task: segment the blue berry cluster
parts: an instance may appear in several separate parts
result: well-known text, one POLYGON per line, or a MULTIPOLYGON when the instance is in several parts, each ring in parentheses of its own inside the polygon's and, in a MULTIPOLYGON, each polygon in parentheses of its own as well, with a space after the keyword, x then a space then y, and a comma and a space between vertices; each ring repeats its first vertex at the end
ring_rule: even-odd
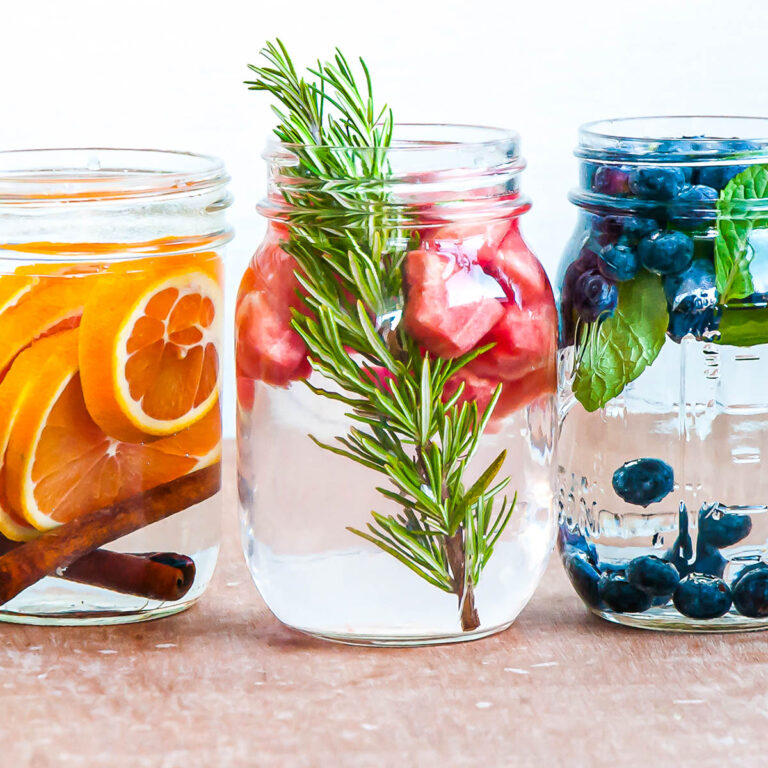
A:
POLYGON ((698 515, 698 534, 695 552, 689 530, 688 515, 685 505, 681 503, 679 513, 679 534, 673 546, 661 557, 649 554, 636 557, 622 564, 600 562, 595 547, 578 531, 561 524, 558 539, 558 546, 566 572, 576 592, 587 605, 593 608, 621 613, 642 613, 652 608, 672 603, 679 613, 695 620, 707 620, 721 617, 732 608, 749 618, 768 618, 768 564, 760 562, 745 566, 728 586, 723 577, 727 561, 718 550, 735 545, 751 533, 752 523, 749 515, 730 512, 718 504, 703 506, 698 515))
POLYGON ((563 280, 561 298, 563 313, 562 344, 573 344, 573 328, 576 317, 589 323, 612 316, 616 309, 618 296, 617 284, 632 280, 642 268, 661 276, 664 282, 669 314, 669 337, 678 342, 689 335, 702 339, 717 331, 721 315, 715 286, 712 241, 705 238, 716 218, 716 203, 721 189, 747 166, 724 163, 722 159, 709 164, 700 160, 707 152, 736 155, 757 148, 753 142, 736 139, 725 141, 696 137, 659 141, 654 165, 599 164, 587 176, 593 193, 613 199, 607 206, 612 212, 590 214, 590 230, 577 259, 568 266, 563 280), (700 159, 696 165, 685 165, 694 158, 700 159))

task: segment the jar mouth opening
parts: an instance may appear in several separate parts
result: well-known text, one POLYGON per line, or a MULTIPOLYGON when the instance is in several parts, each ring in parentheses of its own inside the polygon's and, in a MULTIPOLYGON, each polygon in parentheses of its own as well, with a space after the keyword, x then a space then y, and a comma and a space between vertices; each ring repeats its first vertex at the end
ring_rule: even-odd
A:
POLYGON ((768 161, 768 117, 747 116, 681 115, 616 118, 594 121, 582 125, 579 130, 579 143, 575 153, 577 157, 606 162, 634 162, 691 165, 714 164, 747 164, 768 161))
POLYGON ((225 185, 230 180, 222 161, 212 156, 179 151, 147 149, 87 148, 0 150, 0 206, 11 205, 43 206, 61 203, 96 204, 114 201, 163 199, 187 196, 225 185))
MULTIPOLYGON (((520 136, 515 130, 472 124, 403 122, 394 124, 392 142, 385 150, 388 155, 402 153, 432 153, 463 150, 504 149, 508 157, 519 157, 520 136)), ((305 144, 287 144, 272 138, 268 143, 263 156, 266 160, 274 159, 276 155, 310 146, 305 144)), ((332 144, 311 146, 329 151, 348 152, 363 154, 376 151, 370 148, 332 144)))

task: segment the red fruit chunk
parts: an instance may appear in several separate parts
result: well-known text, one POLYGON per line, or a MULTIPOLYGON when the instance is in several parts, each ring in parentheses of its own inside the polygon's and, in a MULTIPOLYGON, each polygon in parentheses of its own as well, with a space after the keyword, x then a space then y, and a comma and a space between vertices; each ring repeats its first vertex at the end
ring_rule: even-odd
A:
POLYGON ((507 233, 496 249, 487 249, 479 252, 479 263, 486 272, 497 280, 504 290, 508 300, 521 306, 526 303, 534 302, 538 299, 551 301, 554 307, 554 301, 550 284, 542 266, 527 246, 521 235, 516 223, 507 233))
POLYGON ((404 316, 405 328, 410 335, 431 353, 443 358, 455 358, 473 349, 503 315, 504 308, 498 299, 503 297, 498 285, 483 272, 478 265, 467 262, 460 264, 456 256, 441 253, 435 250, 420 249, 407 254, 405 266, 405 275, 408 292, 404 316))
POLYGON ((544 270, 525 244, 515 226, 505 238, 500 247, 483 265, 485 270, 494 276, 502 287, 508 299, 504 316, 482 341, 483 344, 494 343, 494 347, 471 362, 468 367, 474 374, 500 381, 511 381, 553 366, 556 344, 557 316, 552 291, 544 270))
POLYGON ((431 230, 427 230, 422 234, 423 247, 430 250, 437 250, 442 253, 453 254, 461 261, 462 259, 477 262, 492 257, 511 228, 508 220, 496 220, 484 224, 470 223, 454 223, 431 230))
POLYGON ((514 304, 509 304, 501 320, 482 341, 483 345, 493 343, 494 347, 469 363, 468 368, 476 375, 503 381, 516 380, 547 366, 554 359, 557 318, 554 306, 547 303, 537 303, 521 308, 514 304))
POLYGON ((304 342, 291 326, 291 309, 303 306, 298 294, 299 284, 294 273, 296 266, 295 260, 278 246, 277 238, 273 233, 254 257, 241 283, 236 310, 236 355, 238 374, 276 386, 285 386, 294 380, 307 377, 311 371, 304 342))

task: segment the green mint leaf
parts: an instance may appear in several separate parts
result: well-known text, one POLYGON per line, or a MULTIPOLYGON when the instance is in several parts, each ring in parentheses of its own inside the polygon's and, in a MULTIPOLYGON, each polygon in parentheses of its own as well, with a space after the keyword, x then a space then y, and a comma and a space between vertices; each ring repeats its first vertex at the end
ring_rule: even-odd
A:
POLYGON ((721 193, 717 205, 717 236, 715 242, 715 258, 716 282, 721 303, 726 304, 728 300, 745 298, 755 291, 750 271, 750 264, 753 257, 753 250, 748 240, 754 227, 768 227, 768 219, 749 212, 747 201, 764 198, 768 192, 768 165, 752 165, 732 179, 721 193))
POLYGON ((593 411, 605 406, 607 402, 621 393, 626 385, 638 377, 657 356, 664 343, 668 322, 665 296, 660 277, 642 270, 633 280, 620 284, 618 305, 612 317, 586 327, 576 348, 577 363, 573 384, 573 393, 587 411, 593 411))

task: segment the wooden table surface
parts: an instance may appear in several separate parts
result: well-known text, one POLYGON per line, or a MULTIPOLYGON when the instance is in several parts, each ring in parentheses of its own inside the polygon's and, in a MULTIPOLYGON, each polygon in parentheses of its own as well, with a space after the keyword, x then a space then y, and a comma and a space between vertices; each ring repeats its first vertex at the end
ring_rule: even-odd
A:
POLYGON ((674 635, 619 628, 589 616, 566 582, 559 563, 554 558, 539 591, 509 631, 474 643, 419 649, 364 649, 324 643, 283 628, 266 609, 251 582, 241 555, 237 533, 233 477, 228 477, 223 551, 213 585, 199 604, 185 614, 149 623, 105 628, 54 628, 3 626, 0 653, 0 767, 11 766, 118 766, 174 768, 249 766, 489 766, 614 768, 656 762, 667 767, 768 766, 768 634, 674 635))

